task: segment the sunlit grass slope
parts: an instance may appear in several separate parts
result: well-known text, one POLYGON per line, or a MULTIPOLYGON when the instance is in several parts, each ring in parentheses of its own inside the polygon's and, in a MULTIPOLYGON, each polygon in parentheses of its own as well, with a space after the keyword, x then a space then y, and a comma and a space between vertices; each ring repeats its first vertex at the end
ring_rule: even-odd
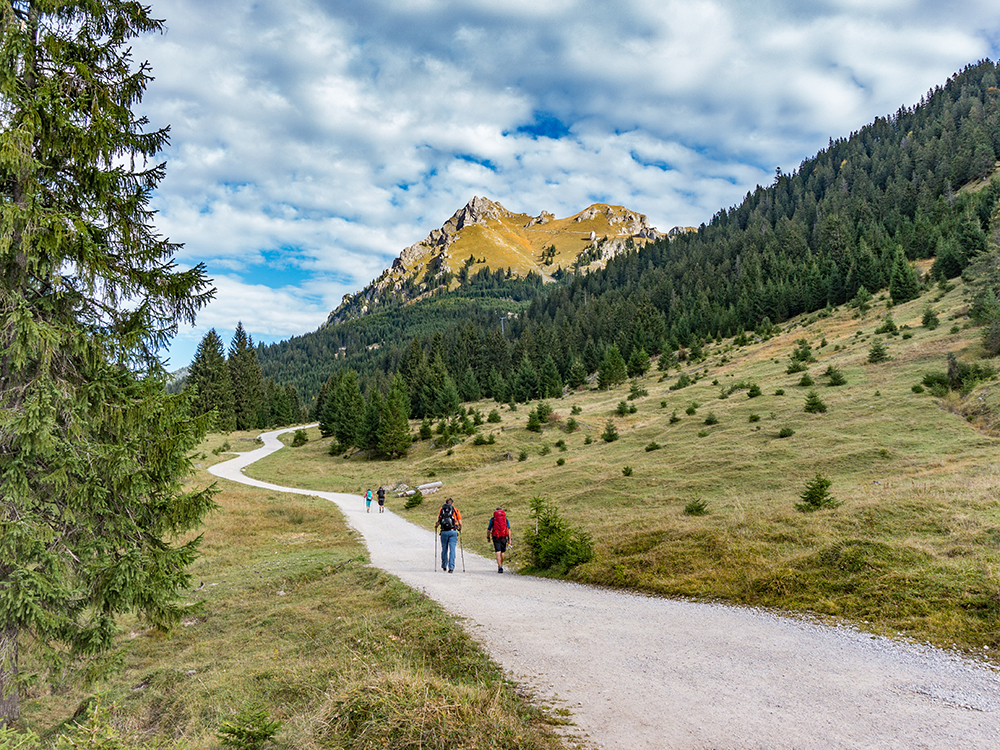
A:
MULTIPOLYGON (((864 316, 847 307, 795 319, 770 338, 738 346, 731 339, 710 344, 699 362, 684 362, 664 375, 655 369, 634 384, 649 393, 629 400, 632 383, 606 391, 585 389, 550 402, 555 416, 540 434, 525 430, 530 404, 513 410, 487 401, 472 406, 484 416, 497 408, 503 422, 477 428, 496 443, 476 445, 473 436, 449 449, 417 441, 404 461, 384 462, 327 455, 329 443, 313 429, 308 445, 276 455, 250 473, 306 487, 352 491, 379 484, 442 482, 467 519, 466 544, 487 553, 482 532, 495 505, 506 506, 517 537, 532 532, 528 504, 535 495, 554 501, 567 521, 594 536, 596 559, 571 571, 572 579, 656 593, 771 607, 843 618, 871 629, 989 653, 1000 646, 1000 508, 996 457, 1000 441, 989 434, 998 400, 996 380, 981 385, 964 398, 953 392, 942 399, 913 389, 927 372, 944 372, 949 351, 963 361, 978 361, 980 330, 968 325, 963 287, 946 292, 935 287, 918 300, 890 309, 884 294, 864 316), (801 493, 818 472, 831 480, 830 492, 841 506, 810 513, 795 510, 801 493), (800 385, 804 373, 787 374, 791 354, 804 338, 817 359, 806 370, 815 385, 800 385), (886 344, 891 360, 869 365, 869 350, 876 339, 886 344), (824 414, 804 411, 808 391, 815 391, 828 408, 824 414), (832 387, 824 374, 831 365, 844 373, 846 384, 832 387), (942 321, 933 331, 921 324, 928 305, 942 321), (610 444, 600 437, 610 419, 621 436, 610 444), (684 510, 695 499, 705 503, 707 515, 691 515, 684 510), (900 331, 875 335, 889 313, 900 331), (617 407, 623 400, 637 411, 619 417, 617 407), (696 382, 670 391, 682 374, 696 382), (749 398, 754 383, 762 395, 749 398), (566 431, 571 417, 579 429, 566 431)), ((439 496, 413 510, 402 510, 402 500, 390 499, 392 507, 423 526, 432 526, 439 496)))

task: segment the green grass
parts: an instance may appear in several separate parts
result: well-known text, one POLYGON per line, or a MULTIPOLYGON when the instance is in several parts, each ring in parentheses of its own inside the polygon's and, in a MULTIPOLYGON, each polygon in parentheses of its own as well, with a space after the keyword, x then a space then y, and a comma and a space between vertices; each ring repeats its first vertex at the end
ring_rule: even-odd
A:
MULTIPOLYGON (((102 705, 112 705, 113 723, 126 733, 194 749, 219 747, 216 733, 223 722, 249 706, 261 705, 269 716, 284 723, 270 748, 501 747, 541 749, 563 747, 551 731, 554 720, 527 702, 453 618, 432 601, 387 574, 367 566, 367 552, 332 504, 315 498, 281 494, 220 482, 219 509, 208 518, 200 558, 194 563, 192 590, 184 601, 194 606, 180 627, 169 633, 154 632, 135 621, 123 621, 122 670, 110 680, 87 689, 70 684, 51 689, 40 683, 30 689, 22 704, 26 725, 51 743, 65 721, 99 694, 102 705)), ((235 435, 213 437, 200 451, 198 484, 213 480, 203 469, 229 457, 211 452, 227 438, 237 451, 253 447, 235 435)), ((314 450, 318 440, 287 453, 314 450)), ((324 457, 329 465, 343 460, 324 457)))
MULTIPOLYGON (((275 455, 248 470, 252 476, 308 487, 356 492, 383 483, 420 484, 433 472, 460 506, 468 528, 484 527, 493 508, 502 503, 521 533, 527 528, 529 499, 541 495, 555 504, 567 522, 594 538, 595 560, 570 570, 571 579, 661 594, 766 606, 843 618, 876 632, 897 634, 977 651, 1000 648, 1000 507, 995 494, 998 396, 995 381, 981 385, 964 399, 953 393, 942 399, 912 391, 926 372, 944 370, 948 351, 971 363, 981 353, 978 328, 928 330, 919 324, 929 297, 892 308, 893 319, 913 332, 912 339, 893 339, 891 361, 867 364, 871 336, 887 312, 880 302, 863 318, 845 306, 826 316, 791 320, 770 340, 740 348, 730 340, 705 346, 705 360, 681 365, 693 384, 673 392, 655 369, 637 383, 650 394, 634 400, 638 412, 621 416, 616 410, 627 389, 579 390, 551 403, 556 417, 537 434, 525 430, 527 410, 499 409, 503 424, 483 426, 497 438, 487 451, 466 439, 449 454, 417 442, 406 459, 394 463, 329 457, 316 433, 308 446, 275 455), (826 413, 804 413, 802 397, 770 395, 782 391, 794 394, 801 375, 786 373, 789 357, 803 337, 810 343, 819 374, 832 365, 845 376, 846 384, 822 390, 826 413), (804 487, 818 472, 829 478, 840 507, 805 515, 794 508, 804 487), (694 403, 711 403, 716 422, 708 432, 699 417, 670 421, 694 403), (539 448, 557 438, 566 441, 565 467, 538 458, 539 448), (741 382, 759 384, 758 397, 718 399, 720 390, 741 382), (712 511, 700 517, 683 511, 697 497, 712 511), (621 437, 612 443, 598 439, 610 420, 621 437), (566 434, 559 425, 576 409, 577 431, 566 434), (642 482, 621 475, 626 464, 642 482), (779 439, 781 428, 793 429, 793 437, 779 439), (644 448, 654 442, 663 448, 649 453, 644 448)), ((961 283, 934 305, 943 320, 962 320, 967 301, 961 283)), ((417 523, 432 527, 434 507, 399 512, 417 523)), ((475 406, 485 413, 495 405, 484 401, 475 406)))

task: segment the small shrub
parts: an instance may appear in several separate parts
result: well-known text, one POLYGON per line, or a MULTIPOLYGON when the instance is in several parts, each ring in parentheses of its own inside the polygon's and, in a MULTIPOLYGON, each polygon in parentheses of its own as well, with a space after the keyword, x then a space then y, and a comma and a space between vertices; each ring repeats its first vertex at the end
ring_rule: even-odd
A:
POLYGON ((792 428, 785 426, 780 429, 778 435, 779 438, 785 438, 790 437, 796 433, 792 428))
POLYGON ((541 449, 539 450, 539 454, 540 456, 544 456, 548 455, 551 451, 551 447, 547 445, 543 445, 541 449))
POLYGON ((718 419, 714 413, 710 412, 706 417, 704 421, 704 425, 710 426, 718 424, 718 419))
POLYGON ((539 420, 543 423, 549 422, 553 411, 552 407, 545 401, 539 401, 536 406, 535 410, 539 420))
POLYGON ((531 502, 532 517, 534 521, 535 534, 528 533, 524 538, 529 555, 531 567, 540 570, 553 569, 564 574, 576 565, 588 562, 593 558, 593 544, 589 535, 574 529, 561 517, 555 507, 540 497, 534 497, 531 502))
POLYGON ((577 430, 578 424, 575 418, 571 417, 566 420, 565 426, 565 432, 571 433, 577 430))
POLYGON ((815 477, 806 487, 800 495, 802 502, 795 505, 796 509, 803 512, 810 512, 826 508, 835 508, 841 503, 833 498, 828 491, 831 484, 830 480, 818 473, 815 477))
POLYGON ((526 428, 529 431, 541 433, 542 428, 542 422, 536 410, 532 409, 529 413, 526 428))
POLYGON ((631 385, 630 394, 629 392, 628 400, 633 400, 637 398, 648 396, 648 390, 642 387, 638 383, 634 382, 631 385))
POLYGON ((574 415, 578 415, 582 413, 582 408, 578 405, 573 405, 571 409, 571 414, 574 415))
POLYGON ((693 381, 691 379, 686 373, 682 373, 679 377, 677 381, 669 386, 669 390, 674 391, 678 390, 691 385, 693 381))
POLYGON ((479 446, 487 444, 489 440, 485 436, 481 434, 477 434, 473 441, 473 445, 479 446))
POLYGON ((492 423, 501 423, 501 417, 498 411, 494 407, 489 413, 487 417, 487 422, 492 423))
POLYGON ((892 314, 886 316, 883 325, 878 328, 873 332, 876 334, 888 334, 897 332, 898 329, 891 315, 892 314))
POLYGON ((616 408, 615 413, 619 416, 626 416, 629 412, 629 404, 624 400, 619 402, 616 408))
POLYGON ((890 359, 887 348, 885 346, 880 340, 876 339, 869 349, 867 362, 870 364, 876 364, 888 361, 890 359))
POLYGON ((810 387, 815 384, 813 380, 808 373, 804 373, 801 378, 798 384, 800 386, 806 387, 810 387))
POLYGON ((956 325, 953 325, 950 330, 949 332, 952 334, 956 334, 960 332, 960 327, 956 325))
POLYGON ((217 734, 221 744, 226 747, 238 748, 236 750, 258 750, 266 745, 274 736, 282 726, 282 722, 272 719, 264 708, 260 706, 250 706, 241 708, 234 719, 223 721, 217 734))
POLYGON ((706 501, 700 498, 696 498, 687 503, 684 508, 684 513, 688 515, 699 516, 708 514, 707 503, 706 501))
POLYGON ((750 386, 747 393, 748 398, 752 399, 762 395, 761 387, 755 383, 750 386))
POLYGON ((685 411, 686 414, 690 416, 694 415, 697 411, 698 405, 695 403, 690 404, 685 411))
POLYGON ((563 466, 565 463, 565 458, 561 457, 557 459, 556 464, 558 466, 563 466))
POLYGON ((584 443, 586 445, 591 445, 593 441, 591 436, 587 435, 585 438, 584 443))
POLYGON ((519 463, 527 460, 528 456, 527 452, 525 450, 521 450, 519 454, 518 459, 519 463))
POLYGON ((711 433, 707 430, 698 430, 697 436, 701 438, 706 437, 711 433))
POLYGON ((786 374, 795 374, 804 371, 808 369, 804 363, 797 361, 793 361, 786 369, 786 374))
POLYGON ((567 447, 565 441, 566 440, 560 439, 555 444, 556 447, 560 449, 560 451, 567 451, 567 447))
POLYGON ((645 450, 646 452, 650 452, 661 449, 663 447, 655 441, 651 441, 650 443, 646 445, 645 450))
POLYGON ((774 395, 777 396, 781 396, 785 395, 785 390, 781 388, 777 388, 779 389, 776 389, 774 395))
POLYGON ((759 415, 755 413, 751 413, 748 418, 749 423, 755 423, 760 421, 760 415, 759 415))
POLYGON ((677 415, 677 413, 675 409, 669 419, 669 424, 674 424, 680 421, 680 419, 677 415))
POLYGON ((628 477, 632 476, 633 472, 633 470, 631 466, 625 466, 623 467, 622 472, 624 476, 628 477))
POLYGON ((916 394, 921 394, 925 392, 925 388, 919 384, 914 384, 911 388, 912 392, 916 394))
POLYGON ((601 436, 604 441, 608 443, 615 441, 619 438, 619 434, 612 420, 609 419, 601 436))
POLYGON ((824 374, 829 380, 828 386, 838 386, 846 384, 846 378, 840 370, 831 364, 824 373, 824 374))
POLYGON ((816 391, 810 391, 807 395, 804 408, 804 411, 808 413, 825 413, 827 410, 827 406, 821 399, 816 391))

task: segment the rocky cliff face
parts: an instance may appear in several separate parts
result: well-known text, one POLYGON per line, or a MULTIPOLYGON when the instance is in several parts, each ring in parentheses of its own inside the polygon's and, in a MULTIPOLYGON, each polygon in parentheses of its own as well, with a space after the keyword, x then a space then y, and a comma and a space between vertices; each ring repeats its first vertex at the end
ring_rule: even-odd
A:
POLYGON ((649 224, 647 217, 618 206, 596 204, 571 217, 559 219, 544 210, 536 217, 513 213, 497 202, 477 196, 457 212, 441 227, 430 232, 425 239, 404 249, 388 269, 362 291, 344 296, 341 304, 328 316, 328 325, 364 315, 386 304, 404 304, 455 284, 454 275, 462 270, 474 272, 485 266, 491 270, 510 269, 513 274, 524 275, 534 270, 548 280, 557 268, 581 267, 585 270, 603 265, 612 257, 644 243, 665 237, 649 224))

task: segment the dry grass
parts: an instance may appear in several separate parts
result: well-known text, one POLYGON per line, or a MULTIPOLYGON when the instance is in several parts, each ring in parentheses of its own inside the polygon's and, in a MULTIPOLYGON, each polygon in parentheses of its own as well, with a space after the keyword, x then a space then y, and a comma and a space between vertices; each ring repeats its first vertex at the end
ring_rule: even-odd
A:
MULTIPOLYGON (((1000 648, 997 620, 1000 615, 1000 507, 995 496, 997 439, 977 429, 992 431, 998 402, 996 381, 984 384, 964 399, 954 394, 943 400, 911 391, 927 371, 944 371, 947 352, 969 360, 979 355, 978 330, 967 326, 962 285, 945 295, 934 289, 923 298, 887 311, 884 295, 864 318, 847 308, 797 319, 772 338, 740 348, 725 340, 708 347, 704 361, 684 364, 682 370, 699 381, 676 392, 668 389, 680 373, 672 370, 663 382, 654 371, 640 382, 651 395, 632 401, 639 411, 623 418, 613 413, 629 389, 583 390, 551 402, 560 420, 537 434, 524 430, 529 405, 512 412, 489 401, 474 405, 483 415, 498 407, 504 422, 479 428, 496 436, 496 445, 473 446, 472 437, 449 451, 418 441, 405 461, 383 462, 329 457, 315 430, 307 446, 276 455, 249 470, 254 475, 318 488, 359 492, 369 486, 404 481, 411 485, 438 479, 459 504, 469 528, 484 527, 494 506, 503 503, 518 535, 527 531, 529 499, 539 494, 555 502, 569 523, 594 535, 597 558, 570 574, 578 580, 670 595, 722 600, 846 618, 878 632, 895 633, 978 651, 1000 648), (809 342, 817 359, 808 369, 828 410, 824 415, 803 412, 807 388, 798 385, 801 374, 785 374, 791 352, 802 337, 809 342), (795 510, 798 495, 818 471, 832 480, 831 492, 842 506, 806 515, 795 510), (892 361, 867 365, 868 350, 876 337, 886 342, 892 361), (759 384, 763 395, 750 399, 743 388, 722 399, 719 394, 741 381, 759 384), (847 385, 828 388, 823 372, 833 364, 846 375, 847 385), (901 329, 901 336, 874 336, 889 311, 901 329), (923 309, 930 303, 943 323, 933 331, 920 326, 923 309), (684 514, 684 506, 693 499, 704 499, 710 512, 702 517, 684 514), (621 439, 607 444, 599 438, 609 418, 616 424, 621 439), (563 431, 573 407, 579 407, 577 432, 563 431), (718 417, 718 425, 704 425, 709 411, 718 417), (795 431, 790 438, 777 437, 783 426, 795 431), (694 416, 684 412, 693 401, 699 405, 694 416), (663 448, 645 452, 651 440, 663 448), (567 451, 554 447, 561 438, 567 451)), ((435 503, 402 513, 425 526, 433 525, 435 503)), ((403 501, 389 500, 398 511, 403 501)))

